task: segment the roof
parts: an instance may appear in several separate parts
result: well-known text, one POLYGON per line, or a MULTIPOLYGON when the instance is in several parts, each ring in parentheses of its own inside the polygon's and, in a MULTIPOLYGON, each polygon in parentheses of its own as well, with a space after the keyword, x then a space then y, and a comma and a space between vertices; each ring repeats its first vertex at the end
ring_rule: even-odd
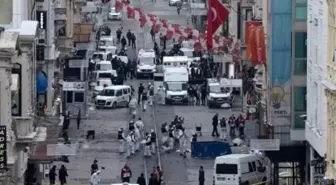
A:
POLYGON ((35 38, 37 34, 38 24, 38 22, 36 21, 31 21, 26 20, 21 22, 20 33, 20 40, 27 41, 34 41, 35 38))
POLYGON ((146 50, 142 49, 141 49, 138 54, 138 57, 155 57, 155 53, 153 49, 146 50))
POLYGON ((253 156, 255 155, 247 154, 228 154, 230 155, 225 155, 216 157, 216 160, 229 159, 239 159, 253 156))
POLYGON ((104 89, 112 89, 116 90, 124 88, 130 88, 130 86, 126 85, 114 85, 112 86, 107 87, 104 89))
POLYGON ((47 145, 52 144, 57 144, 60 131, 60 129, 58 125, 49 125, 46 127, 47 131, 46 130, 47 134, 45 141, 39 142, 36 143, 29 157, 29 160, 45 162, 50 162, 55 158, 52 156, 48 156, 47 153, 47 145))

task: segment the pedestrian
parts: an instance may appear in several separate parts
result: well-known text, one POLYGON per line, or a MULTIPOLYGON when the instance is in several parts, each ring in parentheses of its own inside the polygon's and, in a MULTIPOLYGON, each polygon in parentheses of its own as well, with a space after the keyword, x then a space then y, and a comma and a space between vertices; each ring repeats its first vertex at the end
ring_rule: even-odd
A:
POLYGON ((218 130, 217 126, 218 128, 218 113, 216 113, 212 119, 212 127, 213 125, 212 135, 213 137, 217 136, 218 138, 219 135, 218 130))
POLYGON ((134 130, 130 132, 131 141, 130 145, 131 151, 131 155, 134 155, 135 153, 136 138, 135 135, 134 130))
POLYGON ((139 130, 141 138, 144 136, 144 132, 143 134, 144 128, 144 124, 140 116, 137 121, 136 120, 135 125, 139 130))
POLYGON ((66 179, 68 176, 67 170, 64 165, 61 165, 61 168, 59 170, 59 175, 58 173, 60 184, 60 185, 64 185, 67 184, 66 179))
POLYGON ((126 139, 126 158, 130 158, 132 153, 131 154, 132 150, 131 152, 132 148, 132 143, 133 145, 132 139, 130 134, 127 135, 125 141, 126 139))
POLYGON ((146 180, 143 173, 140 173, 142 174, 138 177, 137 182, 138 185, 146 185, 146 180))
POLYGON ((143 92, 141 96, 141 103, 142 111, 146 111, 148 99, 148 93, 147 92, 143 92))
POLYGON ((144 156, 147 157, 151 157, 151 137, 149 133, 145 133, 145 143, 144 156))
POLYGON ((101 179, 100 172, 100 170, 97 170, 96 172, 91 175, 91 180, 90 178, 91 185, 98 185, 101 179))
POLYGON ((140 104, 141 96, 142 95, 144 90, 144 86, 142 84, 141 82, 138 88, 138 104, 140 104))
POLYGON ((78 131, 80 127, 81 117, 81 109, 79 109, 77 117, 77 129, 78 131))
POLYGON ((153 175, 155 174, 151 174, 151 177, 150 177, 148 185, 158 185, 158 183, 157 178, 153 175))
POLYGON ((159 99, 160 104, 163 105, 165 104, 165 91, 162 85, 160 85, 158 89, 158 93, 159 99))
POLYGON ((49 174, 48 174, 50 185, 54 185, 55 184, 56 176, 57 176, 56 171, 56 165, 52 165, 54 166, 49 170, 49 174))
POLYGON ((159 185, 162 184, 163 178, 163 172, 160 167, 161 166, 157 166, 158 175, 159 179, 159 185))
POLYGON ((153 42, 155 42, 155 35, 154 26, 153 26, 150 31, 150 34, 153 42))
POLYGON ((220 139, 222 140, 226 140, 226 131, 227 133, 226 128, 226 121, 225 117, 223 117, 220 122, 220 139))
POLYGON ((120 41, 122 33, 122 32, 120 28, 118 28, 117 32, 116 30, 117 40, 117 44, 119 44, 121 40, 120 41))
POLYGON ((135 145, 135 152, 139 150, 140 147, 141 135, 138 127, 136 126, 134 130, 135 142, 136 140, 135 145))
POLYGON ((228 123, 230 127, 230 136, 231 138, 235 136, 235 125, 234 121, 230 116, 228 123))
POLYGON ((70 122, 70 111, 67 111, 67 114, 65 114, 64 119, 63 129, 66 130, 69 128, 70 122))
POLYGON ((125 140, 124 132, 123 128, 120 128, 118 132, 119 149, 119 152, 122 153, 124 152, 125 140))
POLYGON ((180 154, 182 156, 185 158, 186 158, 186 154, 185 151, 186 153, 187 138, 186 134, 184 130, 184 128, 180 129, 179 130, 181 134, 179 138, 180 154))
POLYGON ((125 46, 127 45, 127 42, 124 36, 123 36, 121 40, 122 50, 125 50, 125 46))
POLYGON ((131 45, 132 34, 130 30, 129 29, 126 35, 128 42, 128 46, 132 46, 131 45))
POLYGON ((98 172, 98 163, 97 165, 98 161, 96 159, 92 162, 94 163, 91 165, 91 175, 93 175, 97 170, 98 172))
POLYGON ((198 178, 199 182, 199 185, 204 185, 205 179, 205 173, 203 167, 204 166, 200 166, 198 178))
POLYGON ((151 150, 153 154, 155 153, 156 149, 156 141, 157 137, 156 139, 156 134, 152 128, 151 130, 151 134, 150 132, 151 138, 151 150))
POLYGON ((167 37, 165 34, 163 37, 163 49, 165 50, 166 49, 166 45, 167 37))
POLYGON ((154 92, 154 88, 152 84, 150 82, 149 85, 148 89, 149 93, 149 105, 152 106, 153 106, 153 102, 154 92))
POLYGON ((136 49, 136 37, 134 33, 132 33, 131 41, 132 43, 132 48, 135 49, 136 49))
POLYGON ((121 171, 121 179, 123 183, 126 182, 128 182, 129 183, 132 176, 132 172, 130 168, 125 164, 121 171))

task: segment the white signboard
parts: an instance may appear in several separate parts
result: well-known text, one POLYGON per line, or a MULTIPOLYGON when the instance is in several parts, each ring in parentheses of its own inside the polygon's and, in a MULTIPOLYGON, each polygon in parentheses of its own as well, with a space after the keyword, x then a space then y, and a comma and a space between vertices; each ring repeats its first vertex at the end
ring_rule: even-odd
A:
POLYGON ((220 82, 221 86, 230 87, 242 87, 242 79, 235 79, 221 78, 220 82))
POLYGON ((75 60, 69 60, 69 68, 75 68, 88 67, 87 64, 88 63, 84 61, 86 60, 77 59, 75 60))
POLYGON ((279 151, 280 149, 280 140, 278 139, 251 139, 250 142, 250 146, 251 150, 255 150, 270 151, 279 151))
POLYGON ((84 91, 86 87, 86 82, 63 82, 63 91, 84 91))
POLYGON ((47 156, 61 156, 65 155, 68 156, 72 156, 76 155, 77 148, 77 144, 48 144, 47 147, 47 156))

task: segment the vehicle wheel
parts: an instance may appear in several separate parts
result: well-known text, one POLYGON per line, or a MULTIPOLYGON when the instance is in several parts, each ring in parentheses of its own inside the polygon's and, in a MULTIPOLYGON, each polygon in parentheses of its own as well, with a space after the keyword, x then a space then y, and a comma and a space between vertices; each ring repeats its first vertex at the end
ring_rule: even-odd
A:
POLYGON ((112 107, 113 109, 117 108, 117 103, 115 102, 113 102, 112 107))

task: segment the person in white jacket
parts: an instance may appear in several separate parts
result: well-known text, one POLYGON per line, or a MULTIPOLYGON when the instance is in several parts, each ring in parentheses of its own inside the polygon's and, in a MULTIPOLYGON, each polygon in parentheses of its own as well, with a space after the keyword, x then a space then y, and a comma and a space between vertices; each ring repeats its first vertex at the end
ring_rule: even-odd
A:
POLYGON ((135 151, 138 151, 140 147, 140 145, 141 137, 140 132, 137 126, 135 126, 135 128, 134 133, 136 142, 135 145, 135 151))
POLYGON ((135 128, 136 126, 139 130, 141 138, 144 137, 144 131, 143 127, 144 129, 144 124, 141 118, 137 118, 139 119, 135 122, 135 128))
POLYGON ((160 85, 158 89, 159 103, 162 105, 166 104, 165 103, 165 91, 162 85, 160 85))
POLYGON ((100 170, 97 171, 91 175, 90 181, 91 185, 98 185, 101 179, 100 172, 100 170))
POLYGON ((126 157, 129 158, 130 158, 131 154, 132 145, 133 143, 130 135, 129 134, 126 138, 126 157))

